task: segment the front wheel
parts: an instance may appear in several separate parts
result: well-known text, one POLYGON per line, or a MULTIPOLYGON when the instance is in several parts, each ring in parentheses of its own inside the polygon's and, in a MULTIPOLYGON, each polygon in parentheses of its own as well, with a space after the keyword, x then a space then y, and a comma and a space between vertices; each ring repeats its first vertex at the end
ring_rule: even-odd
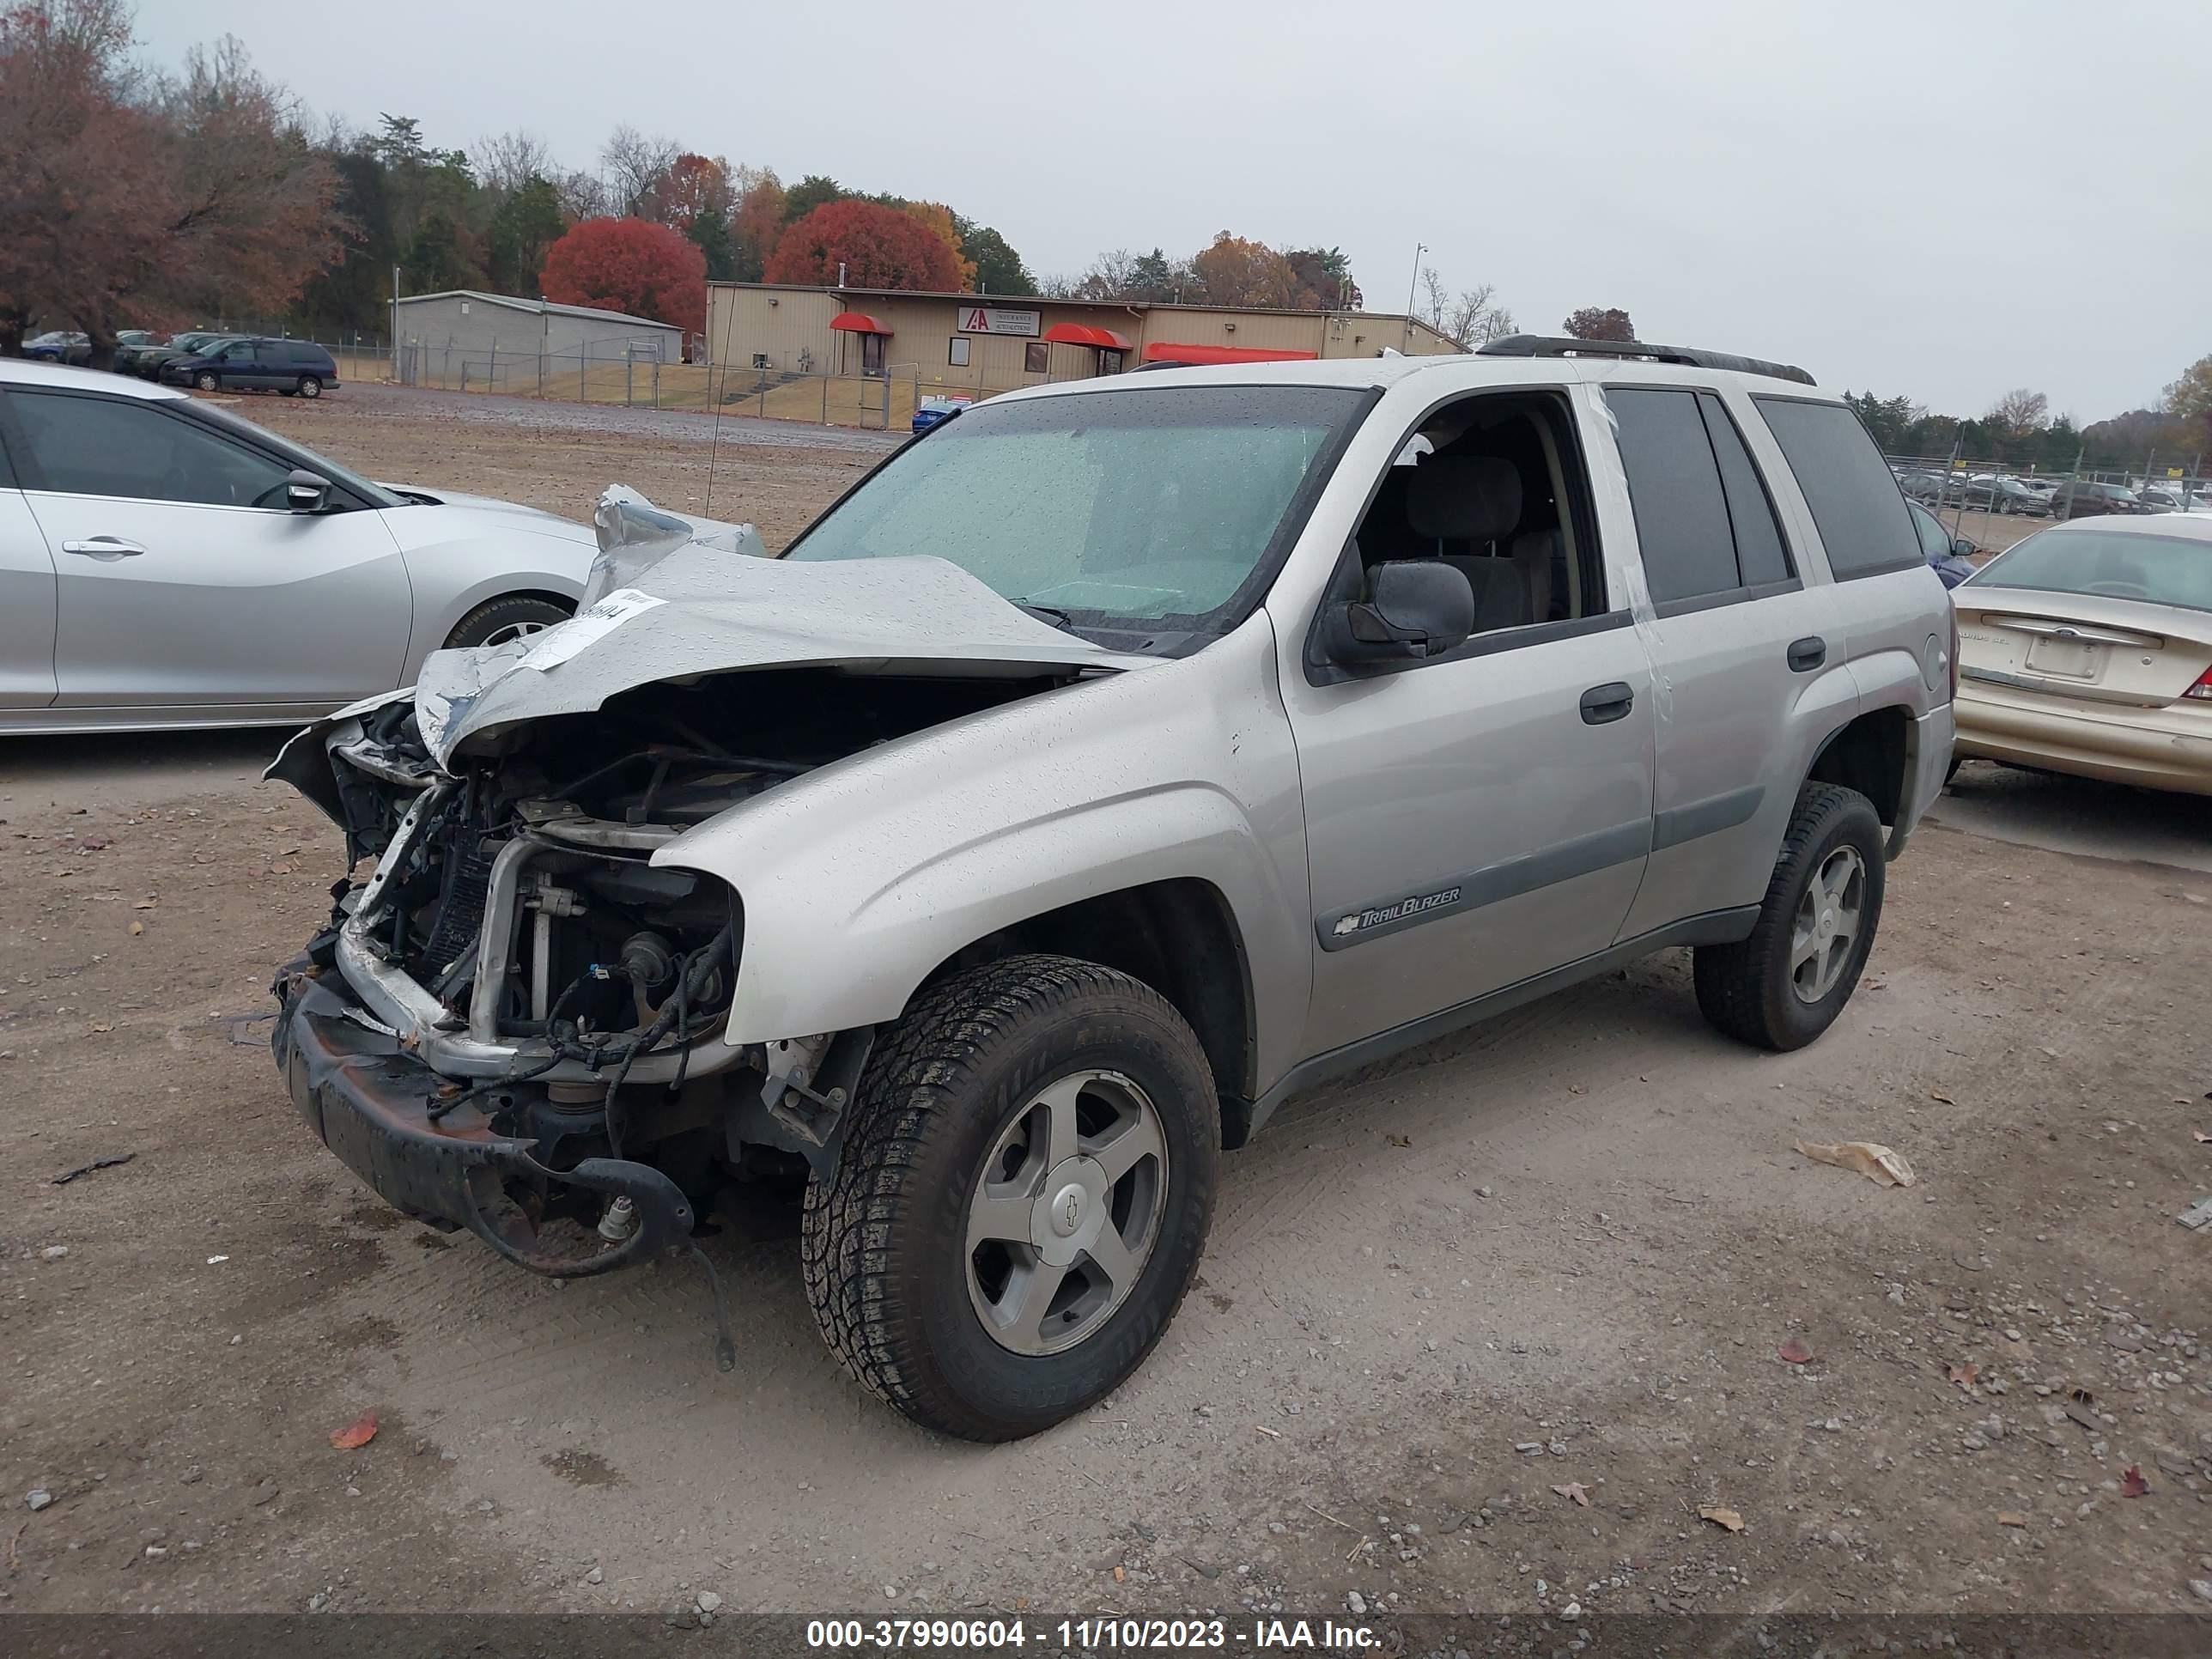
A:
POLYGON ((1094 1404, 1136 1370, 1165 1328, 1193 1279, 1210 1221, 1220 1133, 1214 1079, 1196 1037, 1164 997, 1130 976, 1077 959, 1028 954, 952 975, 927 992, 880 1042, 861 1080, 836 1168, 809 1181, 801 1237, 805 1286, 826 1340, 864 1385, 918 1423, 964 1439, 1001 1442, 1036 1433, 1094 1404))
POLYGON ((550 600, 518 594, 493 599, 477 607, 457 624, 446 642, 447 648, 456 649, 502 644, 533 635, 568 618, 571 611, 550 600))
POLYGON ((194 385, 200 392, 211 392, 218 390, 220 383, 218 375, 210 371, 201 371, 194 376, 194 385))
POLYGON ((1802 787, 1756 924, 1746 940, 1695 950, 1693 978, 1699 1009, 1716 1030, 1753 1046, 1784 1052, 1808 1045, 1832 1024, 1854 990, 1874 943, 1883 898, 1886 872, 1882 825, 1866 796, 1839 786, 1809 781, 1802 787))

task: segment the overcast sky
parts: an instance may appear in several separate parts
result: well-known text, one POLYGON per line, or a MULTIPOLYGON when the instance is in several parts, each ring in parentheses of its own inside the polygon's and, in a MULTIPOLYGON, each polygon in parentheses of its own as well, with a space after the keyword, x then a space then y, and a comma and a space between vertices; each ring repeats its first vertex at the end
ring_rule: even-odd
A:
POLYGON ((1358 5, 1273 0, 1127 0, 1111 7, 668 0, 628 7, 570 0, 381 0, 374 7, 301 6, 296 0, 145 0, 139 33, 157 63, 228 32, 316 111, 371 125, 380 110, 416 116, 433 146, 461 148, 512 127, 546 138, 568 167, 593 168, 607 131, 624 121, 708 154, 949 204, 1000 229, 1038 273, 1079 270, 1103 247, 1194 252, 1222 228, 1279 246, 1341 246, 1373 311, 1404 308, 1416 243, 1454 288, 1489 282, 1527 331, 1549 332, 1583 304, 1628 309, 1642 337, 1798 362, 1826 386, 1909 394, 1946 413, 1978 414, 2009 386, 2032 385, 2084 422, 2151 402, 2212 340, 2212 40, 2203 0, 2025 0, 1962 5, 1768 0, 1358 5))

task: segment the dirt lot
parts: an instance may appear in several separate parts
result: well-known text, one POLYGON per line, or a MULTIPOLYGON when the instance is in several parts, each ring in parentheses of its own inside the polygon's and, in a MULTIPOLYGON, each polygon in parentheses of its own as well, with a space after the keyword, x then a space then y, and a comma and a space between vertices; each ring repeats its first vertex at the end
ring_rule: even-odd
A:
MULTIPOLYGON (((1347 1608, 1578 1617, 1583 1627, 1651 1611, 2205 1612, 2189 1583, 2212 1572, 2212 1239, 2172 1220, 2212 1183, 2212 1074, 2200 1008, 2212 964, 2212 874, 2019 846, 1932 826, 1899 866, 1869 976, 1837 1029, 1797 1055, 1753 1055, 1701 1025, 1678 954, 1539 1004, 1295 1105, 1225 1170, 1201 1283, 1147 1367, 1106 1407, 1027 1443, 984 1449, 929 1438, 859 1392, 817 1341, 799 1289, 794 1212, 728 1216, 708 1247, 733 1287, 740 1364, 714 1370, 705 1284, 678 1265, 559 1289, 391 1214, 308 1136, 269 1067, 266 982, 319 920, 341 861, 335 832, 298 799, 173 741, 132 739, 0 781, 0 1606, 16 1610, 665 1609, 711 1591, 732 1611, 920 1612, 1347 1608), (1794 1153, 1798 1138, 1884 1141, 1911 1158, 1920 1183, 1892 1190, 1794 1153), (380 1431, 352 1452, 329 1437, 369 1410, 380 1431)), ((349 392, 321 407, 258 399, 246 411, 379 477, 500 493, 576 514, 609 477, 679 505, 704 486, 696 436, 514 425, 349 392)), ((726 439, 714 509, 787 535, 867 454, 726 439)))

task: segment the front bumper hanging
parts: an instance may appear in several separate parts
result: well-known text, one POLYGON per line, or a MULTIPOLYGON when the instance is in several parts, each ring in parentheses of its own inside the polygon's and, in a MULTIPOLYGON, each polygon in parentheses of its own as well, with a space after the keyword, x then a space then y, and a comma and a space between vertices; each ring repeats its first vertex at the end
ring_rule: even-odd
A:
POLYGON ((404 1048, 397 1036, 333 988, 330 976, 303 960, 288 965, 275 984, 280 1011, 271 1040, 276 1064, 297 1109, 327 1147, 389 1204, 407 1215, 447 1231, 465 1226, 517 1266, 558 1278, 592 1276, 635 1264, 666 1250, 690 1249, 696 1215, 681 1189, 661 1171, 634 1161, 593 1158, 556 1170, 533 1157, 535 1141, 501 1135, 472 1103, 461 1104, 434 1122, 429 1115, 443 1079, 404 1048), (630 1237, 611 1247, 567 1252, 541 1237, 532 1217, 508 1192, 509 1183, 541 1190, 556 1183, 632 1200, 639 1224, 630 1237))

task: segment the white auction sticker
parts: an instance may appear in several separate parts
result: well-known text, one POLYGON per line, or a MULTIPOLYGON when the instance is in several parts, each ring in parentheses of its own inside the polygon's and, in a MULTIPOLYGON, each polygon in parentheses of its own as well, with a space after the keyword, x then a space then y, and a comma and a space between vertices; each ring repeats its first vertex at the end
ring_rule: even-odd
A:
POLYGON ((613 591, 572 617, 550 628, 538 635, 516 667, 543 672, 567 660, 637 615, 666 602, 663 599, 632 587, 613 591))

